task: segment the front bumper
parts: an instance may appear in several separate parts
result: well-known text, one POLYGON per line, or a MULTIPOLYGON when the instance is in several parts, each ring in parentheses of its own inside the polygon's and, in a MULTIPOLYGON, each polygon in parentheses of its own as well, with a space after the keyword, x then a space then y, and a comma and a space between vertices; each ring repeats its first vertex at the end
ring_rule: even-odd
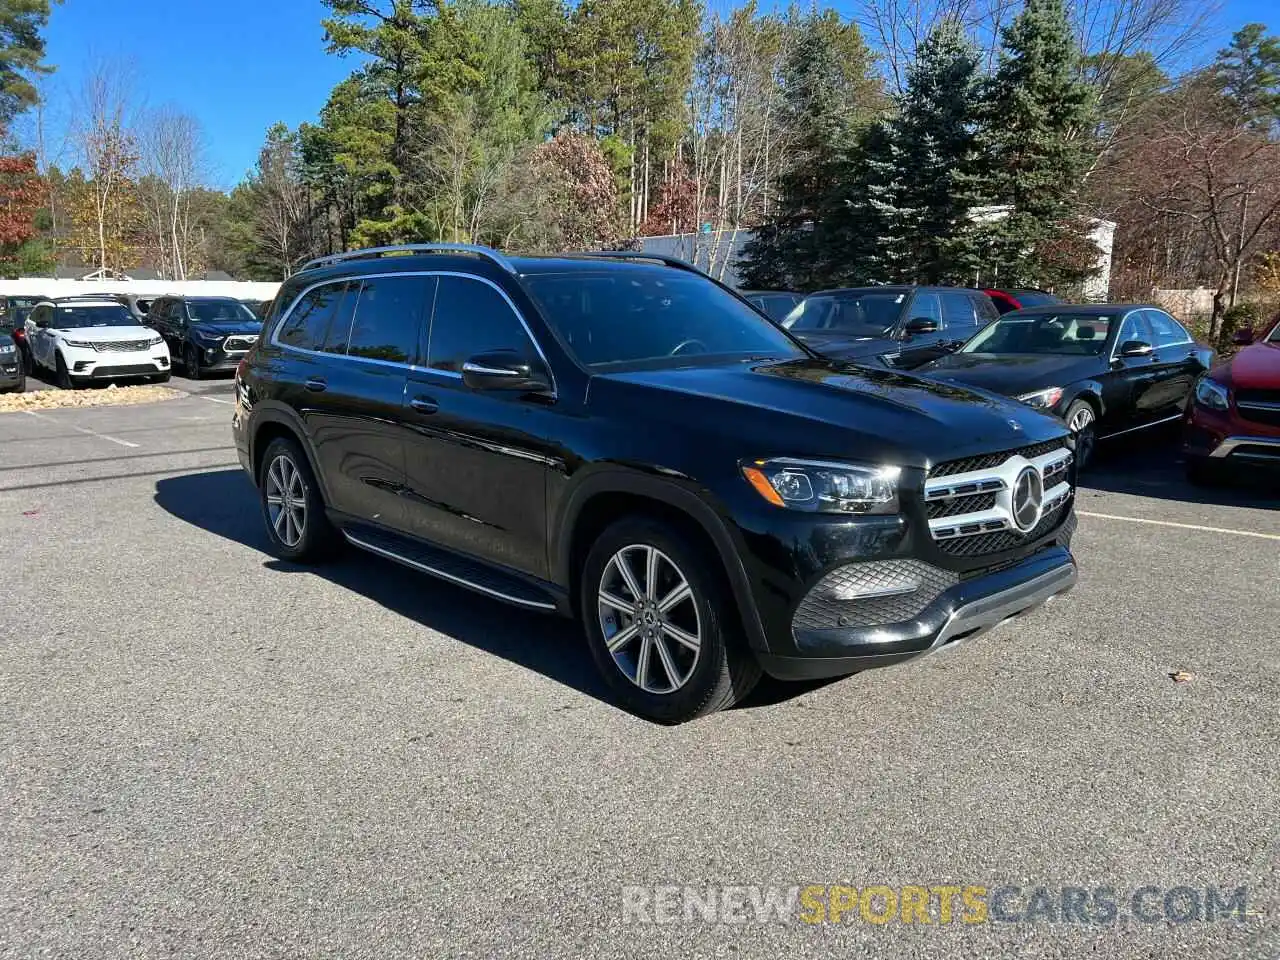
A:
POLYGON ((1212 411, 1193 405, 1187 415, 1183 438, 1183 454, 1190 458, 1226 463, 1280 467, 1280 427, 1242 417, 1234 409, 1224 412, 1212 411))
MULTIPOLYGON (((1078 570, 1069 549, 1059 545, 1044 549, 1014 565, 955 583, 940 593, 910 620, 870 626, 817 626, 797 620, 793 627, 794 650, 785 655, 756 651, 763 669, 773 677, 786 680, 809 679, 839 676, 908 659, 978 634, 1036 607, 1075 586, 1078 570)), ((875 599, 846 601, 853 605, 879 602, 875 599)))
POLYGON ((20 353, 7 354, 0 358, 0 388, 9 388, 15 386, 24 378, 24 364, 20 353))
POLYGON ((161 348, 153 352, 92 353, 88 354, 78 352, 65 357, 68 367, 68 372, 75 380, 98 380, 161 375, 170 371, 169 354, 161 348))
POLYGON ((249 348, 229 351, 223 348, 222 343, 204 343, 192 340, 191 347, 199 352, 201 369, 206 372, 215 372, 234 371, 238 366, 240 362, 249 352, 249 348))

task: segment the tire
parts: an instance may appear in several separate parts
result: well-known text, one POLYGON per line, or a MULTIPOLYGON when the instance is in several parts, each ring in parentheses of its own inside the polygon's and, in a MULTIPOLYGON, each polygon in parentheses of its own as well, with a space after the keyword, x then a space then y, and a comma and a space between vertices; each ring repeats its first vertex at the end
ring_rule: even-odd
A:
POLYGON ((1069 406, 1063 418, 1077 436, 1076 457, 1079 470, 1083 470, 1092 460, 1096 441, 1095 430, 1096 412, 1090 403, 1083 399, 1075 399, 1069 406))
POLYGON ((64 359, 61 353, 57 353, 55 357, 56 368, 55 373, 55 385, 61 389, 68 390, 74 390, 79 388, 79 383, 71 376, 64 359))
POLYGON ((171 375, 170 371, 167 371, 152 378, 152 383, 166 383, 170 381, 171 375))
POLYGON ((598 670, 618 701, 635 714, 662 723, 677 724, 724 709, 746 696, 758 682, 762 670, 741 639, 733 598, 721 572, 719 560, 672 526, 646 517, 620 519, 604 531, 590 549, 580 576, 580 609, 589 648, 598 670), (649 594, 670 598, 682 579, 690 593, 660 613, 649 594), (639 607, 617 563, 620 552, 643 596, 639 607), (649 551, 657 551, 658 588, 649 590, 649 551), (611 653, 605 632, 611 637, 630 630, 631 638, 611 653), (614 599, 615 605, 600 602, 601 590, 614 599), (687 639, 676 641, 672 628, 687 639), (689 637, 696 639, 696 648, 688 646, 689 637))
POLYGON ((333 556, 339 544, 339 535, 327 517, 322 496, 308 460, 296 441, 285 438, 276 438, 268 446, 263 456, 258 481, 260 506, 273 552, 282 559, 304 564, 317 564, 333 556), (272 498, 280 496, 281 483, 290 495, 284 498, 285 503, 272 502, 272 498), (291 507, 289 503, 302 505, 301 515, 291 507), (281 519, 287 511, 290 517, 281 519))
POLYGON ((1221 485, 1225 482, 1225 472, 1222 465, 1204 457, 1188 456, 1185 463, 1185 474, 1188 481, 1195 486, 1210 487, 1221 485))
POLYGON ((25 372, 20 375, 17 384, 9 391, 16 394, 24 393, 26 388, 26 375, 25 372))
POLYGON ((184 352, 184 361, 185 373, 188 379, 195 380, 201 380, 203 375, 200 364, 198 353, 191 345, 187 345, 184 352))

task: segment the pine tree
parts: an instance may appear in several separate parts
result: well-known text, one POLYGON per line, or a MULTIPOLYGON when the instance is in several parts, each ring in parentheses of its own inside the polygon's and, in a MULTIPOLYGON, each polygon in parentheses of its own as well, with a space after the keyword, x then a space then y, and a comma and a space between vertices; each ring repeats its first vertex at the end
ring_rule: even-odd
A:
POLYGON ((988 84, 982 135, 983 163, 990 165, 994 203, 1007 208, 1007 215, 990 223, 989 250, 983 280, 992 283, 1047 286, 1082 278, 1092 272, 1096 249, 1081 241, 1084 223, 1074 216, 1076 195, 1088 162, 1092 109, 1092 92, 1079 78, 1077 47, 1062 0, 1027 0, 1022 11, 1002 33, 1002 50, 998 68, 988 84), (1073 256, 1063 257, 1063 250, 1073 251, 1073 256))
POLYGON ((1221 86, 1223 93, 1246 121, 1266 128, 1280 119, 1280 37, 1266 35, 1264 24, 1251 22, 1234 34, 1229 46, 1218 53, 1212 69, 1214 78, 1221 86))
POLYGON ((873 78, 871 55, 856 26, 844 23, 834 11, 829 10, 795 19, 790 25, 794 35, 783 78, 786 106, 782 124, 795 132, 787 173, 780 178, 779 212, 747 245, 738 268, 746 286, 764 288, 811 289, 832 284, 847 268, 849 250, 840 241, 847 238, 835 213, 844 207, 845 189, 860 127, 880 100, 880 83, 873 78))

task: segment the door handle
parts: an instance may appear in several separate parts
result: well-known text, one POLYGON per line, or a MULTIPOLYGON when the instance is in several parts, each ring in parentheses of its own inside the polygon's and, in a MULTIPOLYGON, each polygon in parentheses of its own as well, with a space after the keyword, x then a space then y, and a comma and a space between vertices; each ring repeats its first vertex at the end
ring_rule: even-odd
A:
POLYGON ((417 411, 425 413, 433 413, 438 411, 439 407, 437 402, 428 397, 422 396, 415 396, 410 401, 411 408, 417 411))
POLYGON ((327 382, 322 378, 314 377, 309 379, 305 383, 305 387, 308 391, 317 392, 323 392, 327 387, 327 382))

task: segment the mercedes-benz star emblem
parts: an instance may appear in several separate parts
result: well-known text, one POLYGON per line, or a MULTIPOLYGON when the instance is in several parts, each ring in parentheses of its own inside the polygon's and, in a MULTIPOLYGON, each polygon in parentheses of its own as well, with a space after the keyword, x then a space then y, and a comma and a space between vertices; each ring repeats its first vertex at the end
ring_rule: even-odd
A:
POLYGON ((1029 466, 1020 472, 1015 482, 1012 500, 1014 522, 1021 532, 1027 532, 1034 528, 1040 519, 1044 495, 1043 480, 1038 470, 1029 466))
POLYGON ((1021 431, 1022 427, 1020 423, 1016 420, 1012 419, 1008 419, 1007 421, 1010 427, 1015 431, 1021 431))

